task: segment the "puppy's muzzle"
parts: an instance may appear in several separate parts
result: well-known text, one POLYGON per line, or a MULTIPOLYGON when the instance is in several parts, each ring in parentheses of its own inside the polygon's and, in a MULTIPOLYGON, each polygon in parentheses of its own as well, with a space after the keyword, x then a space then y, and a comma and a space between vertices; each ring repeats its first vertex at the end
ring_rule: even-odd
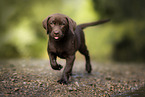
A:
POLYGON ((58 30, 54 31, 53 30, 54 38, 54 39, 58 40, 60 37, 60 31, 56 31, 58 30))
POLYGON ((58 35, 60 31, 54 31, 54 35, 58 35))

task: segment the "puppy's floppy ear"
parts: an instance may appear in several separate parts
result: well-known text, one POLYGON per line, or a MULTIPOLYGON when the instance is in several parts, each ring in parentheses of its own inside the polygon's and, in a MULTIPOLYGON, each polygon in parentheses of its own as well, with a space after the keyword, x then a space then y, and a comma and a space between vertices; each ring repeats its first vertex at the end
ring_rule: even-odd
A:
POLYGON ((72 33, 74 34, 74 32, 76 28, 76 22, 70 18, 68 17, 66 17, 67 20, 69 24, 69 28, 72 33))
POLYGON ((43 27, 47 32, 48 35, 49 33, 48 24, 48 20, 52 17, 50 16, 47 17, 47 18, 43 20, 42 25, 43 23, 43 27))

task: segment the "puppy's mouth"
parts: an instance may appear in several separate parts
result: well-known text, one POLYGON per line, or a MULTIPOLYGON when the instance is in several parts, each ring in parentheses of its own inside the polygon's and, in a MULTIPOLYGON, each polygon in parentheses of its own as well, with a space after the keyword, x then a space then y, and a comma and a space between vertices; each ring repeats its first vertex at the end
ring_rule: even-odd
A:
POLYGON ((57 36, 55 36, 54 39, 57 40, 60 38, 57 36))
POLYGON ((63 35, 55 35, 52 37, 56 40, 59 40, 63 38, 63 35))
POLYGON ((59 33, 52 33, 51 36, 52 36, 54 40, 58 40, 62 39, 64 35, 59 33))

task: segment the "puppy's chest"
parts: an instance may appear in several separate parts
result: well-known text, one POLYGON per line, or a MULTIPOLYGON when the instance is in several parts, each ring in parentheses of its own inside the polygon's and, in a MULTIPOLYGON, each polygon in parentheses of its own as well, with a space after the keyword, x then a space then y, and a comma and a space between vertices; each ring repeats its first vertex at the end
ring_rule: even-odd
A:
POLYGON ((69 49, 71 48, 68 48, 64 46, 65 47, 56 47, 56 51, 55 52, 57 56, 61 58, 65 58, 68 57, 69 53, 69 49))
POLYGON ((54 44, 49 46, 49 51, 55 54, 59 57, 61 58, 65 58, 69 56, 74 49, 74 46, 71 44, 54 44))
POLYGON ((59 49, 56 50, 56 55, 61 58, 65 58, 69 56, 67 55, 69 55, 67 51, 59 49))

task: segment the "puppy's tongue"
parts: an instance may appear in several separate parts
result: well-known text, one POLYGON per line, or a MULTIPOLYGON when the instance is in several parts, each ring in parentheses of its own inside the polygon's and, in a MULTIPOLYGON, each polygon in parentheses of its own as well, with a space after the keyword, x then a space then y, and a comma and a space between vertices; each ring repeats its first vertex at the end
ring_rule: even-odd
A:
POLYGON ((55 37, 53 38, 58 39, 60 37, 55 37))

